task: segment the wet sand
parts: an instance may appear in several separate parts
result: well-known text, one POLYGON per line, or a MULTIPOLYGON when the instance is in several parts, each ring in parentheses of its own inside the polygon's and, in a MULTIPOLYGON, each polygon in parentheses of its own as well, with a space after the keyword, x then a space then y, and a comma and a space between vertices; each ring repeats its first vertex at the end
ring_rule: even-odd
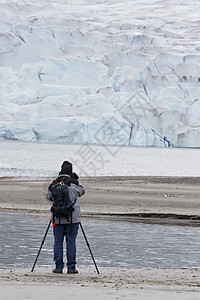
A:
MULTIPOLYGON (((126 218, 165 221, 169 222, 173 220, 177 220, 188 221, 197 223, 200 222, 200 177, 187 177, 183 178, 177 177, 99 177, 94 178, 83 178, 79 180, 86 187, 86 194, 80 199, 82 215, 95 215, 120 216, 126 218)), ((46 191, 48 186, 51 182, 51 178, 35 179, 16 179, 2 178, 0 181, 0 210, 14 210, 30 212, 49 212, 50 203, 46 199, 46 191)))
MULTIPOLYGON (((0 267, 0 289, 1 299, 47 299, 51 297, 59 299, 66 299, 66 295, 75 299, 136 299, 147 300, 164 299, 178 300, 199 299, 200 285, 200 268, 189 269, 137 268, 100 268, 100 275, 97 274, 94 267, 79 267, 79 275, 69 275, 65 274, 59 275, 51 273, 51 267, 40 267, 36 265, 35 271, 31 274, 30 269, 14 267, 0 267)), ((200 212, 200 178, 146 177, 106 177, 102 178, 82 178, 81 182, 86 188, 86 194, 80 199, 83 215, 115 218, 120 216, 126 220, 160 222, 183 222, 199 226, 200 212)), ((49 213, 50 204, 45 199, 46 189, 52 179, 38 179, 0 178, 0 211, 14 211, 26 213, 49 213)))

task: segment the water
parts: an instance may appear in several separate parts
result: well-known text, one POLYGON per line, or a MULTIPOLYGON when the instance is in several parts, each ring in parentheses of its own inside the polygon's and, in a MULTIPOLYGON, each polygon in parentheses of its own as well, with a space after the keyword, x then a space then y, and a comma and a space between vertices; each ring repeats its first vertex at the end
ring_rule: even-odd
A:
POLYGON ((59 144, 12 141, 0 141, 0 178, 5 176, 38 178, 45 177, 55 177, 60 170, 60 166, 66 158, 73 162, 74 170, 80 177, 85 176, 173 176, 200 177, 200 171, 199 165, 200 157, 200 149, 167 148, 143 147, 117 147, 91 146, 75 145, 59 144), (89 153, 87 165, 85 160, 89 153), (94 160, 94 155, 100 158, 94 160), (186 169, 184 162, 188 161, 186 169), (93 159, 95 162, 93 165, 93 159))
MULTIPOLYGON (((199 253, 200 245, 200 227, 169 225, 149 224, 129 222, 121 222, 82 218, 82 224, 90 245, 94 256, 98 266, 119 266, 142 267, 171 267, 175 268, 186 267, 200 267, 200 257, 199 253)), ((31 267, 35 259, 49 221, 47 216, 42 217, 18 214, 4 214, 0 213, 0 254, 0 266, 10 265, 31 267)), ((52 227, 49 231, 37 263, 39 265, 53 265, 53 242, 52 227)), ((77 241, 77 261, 78 265, 94 265, 80 229, 77 241)))

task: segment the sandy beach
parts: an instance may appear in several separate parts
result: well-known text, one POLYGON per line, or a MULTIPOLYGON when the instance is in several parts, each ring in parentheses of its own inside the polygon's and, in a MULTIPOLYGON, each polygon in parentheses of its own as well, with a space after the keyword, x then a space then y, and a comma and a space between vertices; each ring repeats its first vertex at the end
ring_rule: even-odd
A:
POLYGON ((59 275, 51 274, 51 268, 37 267, 33 274, 30 269, 24 268, 12 268, 0 268, 1 295, 1 299, 7 300, 22 299, 50 299, 48 298, 65 299, 71 297, 76 300, 81 299, 96 299, 100 300, 105 299, 140 299, 145 300, 150 299, 160 299, 165 300, 170 299, 174 300, 181 299, 187 300, 192 299, 199 299, 200 283, 199 269, 170 269, 148 268, 100 268, 101 275, 97 275, 93 268, 79 267, 79 274, 70 276, 65 274, 59 275))
MULTIPOLYGON (((147 221, 151 219, 152 221, 164 221, 169 222, 174 220, 182 222, 200 222, 200 177, 139 177, 98 177, 84 178, 80 179, 81 183, 86 187, 86 195, 80 199, 82 215, 87 215, 111 217, 118 216, 126 218, 133 218, 140 220, 147 221)), ((46 191, 48 186, 51 182, 53 178, 41 178, 37 179, 25 178, 1 178, 0 183, 0 210, 7 210, 24 211, 28 213, 34 212, 38 213, 42 211, 48 213, 50 205, 46 198, 46 191)))
MULTIPOLYGON (((94 267, 79 266, 79 274, 71 276, 66 274, 56 275, 51 273, 51 267, 36 267, 32 274, 28 268, 1 266, 0 271, 0 289, 1 299, 48 299, 53 296, 60 300, 70 296, 74 299, 153 299, 199 299, 200 285, 200 268, 182 268, 178 269, 158 268, 130 268, 124 267, 100 268, 100 276, 96 272, 94 267)), ((86 195, 81 199, 82 215, 105 218, 119 218, 141 222, 161 222, 200 225, 200 195, 199 177, 113 177, 99 177, 95 178, 82 178, 81 182, 86 188, 86 195)), ((0 211, 15 211, 30 214, 38 214, 42 213, 49 214, 49 204, 45 199, 46 189, 52 178, 35 179, 25 178, 0 178, 0 211)))

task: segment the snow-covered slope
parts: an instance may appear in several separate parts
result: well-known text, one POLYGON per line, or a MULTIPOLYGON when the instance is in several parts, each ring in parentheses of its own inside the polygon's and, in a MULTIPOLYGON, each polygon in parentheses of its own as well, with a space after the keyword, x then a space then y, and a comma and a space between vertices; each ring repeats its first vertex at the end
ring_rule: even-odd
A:
POLYGON ((112 0, 76 0, 71 1, 61 0, 32 0, 4 1, 0 0, 0 140, 49 141, 59 143, 85 143, 117 145, 143 145, 156 146, 173 145, 183 147, 200 147, 200 23, 199 18, 200 4, 198 0, 177 1, 171 0, 126 0, 122 1, 112 0))

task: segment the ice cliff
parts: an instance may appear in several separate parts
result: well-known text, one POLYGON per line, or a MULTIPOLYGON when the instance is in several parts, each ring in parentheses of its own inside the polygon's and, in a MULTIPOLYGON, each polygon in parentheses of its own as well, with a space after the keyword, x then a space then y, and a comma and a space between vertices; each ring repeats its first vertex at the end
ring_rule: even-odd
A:
POLYGON ((200 147, 200 44, 199 40, 200 30, 199 12, 200 4, 199 0, 187 1, 126 0, 119 2, 115 0, 78 0, 70 1, 58 0, 50 1, 22 0, 14 1, 0 1, 0 140, 44 141, 59 143, 84 143, 118 145, 200 147))

